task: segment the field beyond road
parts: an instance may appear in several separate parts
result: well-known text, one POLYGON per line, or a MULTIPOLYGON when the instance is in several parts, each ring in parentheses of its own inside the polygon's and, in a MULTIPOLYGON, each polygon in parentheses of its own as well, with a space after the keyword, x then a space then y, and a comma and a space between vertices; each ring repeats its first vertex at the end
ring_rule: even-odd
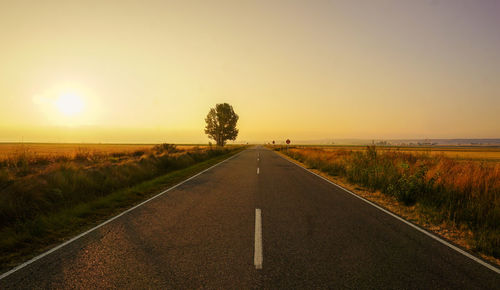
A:
MULTIPOLYGON (((102 154, 125 153, 130 153, 136 151, 142 151, 152 149, 156 144, 97 144, 75 143, 0 143, 0 160, 26 153, 41 156, 66 156, 71 157, 81 152, 86 152, 102 154)), ((177 145, 176 148, 182 150, 197 147, 196 145, 177 145)), ((197 146, 201 148, 205 146, 197 146)))
MULTIPOLYGON (((500 147, 474 146, 377 146, 377 150, 381 152, 390 151, 403 152, 407 153, 424 154, 434 156, 443 156, 454 159, 459 160, 490 161, 500 162, 500 147)), ((329 146, 323 146, 312 145, 308 146, 299 146, 303 148, 317 148, 326 151, 332 151, 332 152, 340 150, 357 151, 365 151, 367 147, 358 145, 348 146, 337 145, 329 146)))

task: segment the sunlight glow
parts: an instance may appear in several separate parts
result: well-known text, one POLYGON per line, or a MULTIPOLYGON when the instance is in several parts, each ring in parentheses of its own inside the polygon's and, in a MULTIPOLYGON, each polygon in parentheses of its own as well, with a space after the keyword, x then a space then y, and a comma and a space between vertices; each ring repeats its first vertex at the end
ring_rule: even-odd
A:
POLYGON ((102 114, 102 108, 99 96, 95 94, 93 90, 77 82, 62 82, 39 92, 32 96, 33 108, 33 114, 38 115, 39 121, 38 125, 71 127, 78 126, 85 126, 94 125, 98 123, 102 114))
POLYGON ((61 113, 67 116, 74 116, 82 112, 84 108, 84 103, 82 98, 78 95, 74 93, 63 93, 65 94, 61 94, 55 103, 57 107, 61 113))

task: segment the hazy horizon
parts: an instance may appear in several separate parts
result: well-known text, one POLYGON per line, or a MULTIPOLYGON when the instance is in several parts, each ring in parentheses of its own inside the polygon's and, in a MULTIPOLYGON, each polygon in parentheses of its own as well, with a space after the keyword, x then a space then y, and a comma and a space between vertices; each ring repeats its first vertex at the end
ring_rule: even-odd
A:
POLYGON ((238 142, 265 142, 289 138, 294 140, 343 139, 410 139, 499 138, 500 126, 500 56, 500 2, 491 0, 451 1, 203 1, 188 2, 151 1, 146 5, 140 1, 0 1, 0 34, 2 38, 0 77, 0 142, 206 143, 210 141, 203 132, 205 115, 216 103, 229 102, 240 117, 238 142))

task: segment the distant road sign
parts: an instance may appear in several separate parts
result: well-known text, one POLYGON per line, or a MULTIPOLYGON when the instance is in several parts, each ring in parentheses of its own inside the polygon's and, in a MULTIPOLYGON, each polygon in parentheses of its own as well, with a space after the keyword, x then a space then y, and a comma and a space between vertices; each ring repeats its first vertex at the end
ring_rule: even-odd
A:
POLYGON ((290 144, 291 141, 288 139, 286 141, 287 144, 290 144))

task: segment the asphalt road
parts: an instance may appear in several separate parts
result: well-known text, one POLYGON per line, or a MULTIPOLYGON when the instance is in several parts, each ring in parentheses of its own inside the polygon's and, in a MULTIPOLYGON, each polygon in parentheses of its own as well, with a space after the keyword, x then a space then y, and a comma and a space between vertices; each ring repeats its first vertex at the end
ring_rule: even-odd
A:
POLYGON ((185 183, 0 280, 0 289, 21 288, 214 288, 222 289, 269 288, 311 288, 458 289, 500 289, 500 275, 415 229, 262 147, 248 150, 190 180, 185 183))

